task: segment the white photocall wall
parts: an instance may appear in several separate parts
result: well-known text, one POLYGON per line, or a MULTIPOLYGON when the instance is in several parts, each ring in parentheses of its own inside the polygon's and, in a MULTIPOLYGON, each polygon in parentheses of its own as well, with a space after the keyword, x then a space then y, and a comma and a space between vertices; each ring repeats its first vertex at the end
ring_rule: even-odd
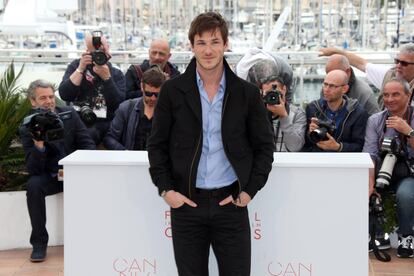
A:
MULTIPOLYGON (((252 240, 252 276, 331 276, 368 275, 368 170, 372 163, 368 155, 363 153, 277 153, 268 182, 249 205, 252 240)), ((64 165, 64 262, 65 276, 113 275, 123 276, 158 275, 162 276, 177 275, 174 261, 171 236, 169 208, 159 196, 149 176, 147 153, 130 151, 77 151, 59 162, 64 165)), ((210 275, 218 275, 215 259, 211 253, 210 262, 210 275)))

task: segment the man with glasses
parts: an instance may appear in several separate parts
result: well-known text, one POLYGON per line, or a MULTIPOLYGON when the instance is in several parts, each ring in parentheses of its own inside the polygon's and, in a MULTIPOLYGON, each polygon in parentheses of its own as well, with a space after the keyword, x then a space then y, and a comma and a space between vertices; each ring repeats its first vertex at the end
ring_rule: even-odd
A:
POLYGON ((364 144, 365 126, 367 121, 368 115, 357 100, 349 98, 345 95, 349 88, 347 74, 341 70, 332 70, 326 76, 323 83, 323 94, 321 98, 310 103, 306 108, 307 126, 307 132, 305 145, 302 151, 323 152, 360 152, 364 144))
POLYGON ((143 72, 144 72, 154 65, 158 65, 164 73, 167 79, 175 77, 179 75, 180 73, 177 68, 177 66, 169 62, 171 56, 170 49, 167 39, 156 39, 152 41, 149 51, 149 59, 144 60, 142 64, 132 64, 128 69, 125 75, 126 83, 126 99, 142 97, 141 83, 143 72))
MULTIPOLYGON (((394 60, 395 66, 391 68, 387 66, 369 63, 368 61, 361 57, 352 53, 336 48, 324 48, 320 50, 320 56, 330 56, 334 54, 340 54, 347 57, 351 65, 366 73, 366 76, 369 82, 373 84, 376 88, 380 89, 380 94, 378 98, 378 102, 380 109, 384 109, 383 97, 382 97, 384 85, 386 83, 391 79, 397 77, 405 80, 409 83, 411 92, 413 92, 414 86, 414 43, 409 43, 402 46, 399 52, 394 60)), ((413 105, 412 101, 410 105, 413 105)))
POLYGON ((348 80, 349 89, 346 94, 350 98, 357 99, 363 108, 371 115, 380 111, 376 98, 370 86, 363 80, 355 76, 354 70, 353 70, 346 56, 335 54, 328 58, 325 68, 326 73, 336 69, 344 71, 347 74, 349 81, 348 80))
POLYGON ((142 74, 141 91, 143 91, 143 96, 139 98, 131 99, 123 102, 119 107, 111 124, 108 132, 103 141, 106 148, 112 150, 146 150, 147 146, 147 140, 151 132, 152 124, 152 120, 159 92, 163 83, 165 82, 166 76, 156 64, 142 74))

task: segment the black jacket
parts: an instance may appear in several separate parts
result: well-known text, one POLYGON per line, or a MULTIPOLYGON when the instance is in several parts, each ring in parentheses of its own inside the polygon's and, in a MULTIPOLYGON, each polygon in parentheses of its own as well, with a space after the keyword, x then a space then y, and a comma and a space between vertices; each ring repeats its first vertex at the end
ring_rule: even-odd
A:
MULTIPOLYGON (((152 180, 160 191, 173 189, 191 198, 194 192, 198 165, 202 149, 202 117, 200 96, 196 82, 196 63, 194 58, 188 66, 184 74, 166 82, 162 87, 153 118, 152 132, 148 145, 148 153, 152 180)), ((233 196, 243 191, 247 192, 252 198, 265 184, 272 167, 274 146, 271 126, 267 117, 267 112, 261 98, 257 87, 239 78, 233 73, 224 59, 226 82, 226 88, 223 101, 222 130, 222 140, 225 153, 236 173, 240 187, 233 196)))
POLYGON ((66 120, 63 120, 65 136, 64 134, 64 140, 53 141, 49 143, 45 142, 45 151, 43 152, 39 151, 34 145, 32 136, 27 128, 23 125, 19 130, 21 139, 25 153, 26 165, 30 175, 40 175, 46 173, 54 174, 58 172, 58 161, 78 149, 87 149, 91 150, 95 149, 95 145, 92 139, 89 135, 85 126, 79 117, 76 111, 75 111, 70 107, 56 107, 56 112, 58 113, 71 110, 72 117, 66 120))
MULTIPOLYGON (((95 83, 103 85, 102 93, 105 99, 105 103, 107 107, 107 121, 110 121, 113 117, 115 112, 119 105, 125 98, 125 79, 123 73, 119 69, 115 68, 109 63, 108 64, 111 74, 111 79, 104 81, 97 77, 95 83)), ((76 86, 71 82, 70 77, 79 65, 79 58, 69 64, 59 86, 59 94, 62 100, 69 102, 78 102, 87 101, 95 93, 93 84, 85 79, 85 75, 82 79, 80 86, 76 86)))
MULTIPOLYGON (((136 68, 135 65, 131 65, 128 69, 125 75, 126 85, 126 99, 142 97, 142 93, 140 84, 141 84, 142 73, 146 71, 146 70, 150 68, 149 60, 144 60, 142 64, 138 65, 140 69, 136 68), (138 74, 137 70, 142 70, 138 74)), ((172 78, 177 77, 180 73, 175 65, 169 62, 167 62, 165 66, 163 71, 168 74, 172 78)))
MULTIPOLYGON (((338 143, 341 143, 340 152, 361 152, 364 144, 365 130, 368 117, 368 114, 358 102, 357 100, 344 96, 347 102, 345 118, 342 122, 340 130, 333 133, 333 136, 338 143)), ((314 117, 328 121, 326 113, 326 102, 321 99, 311 102, 306 109, 307 125, 306 130, 308 132, 310 123, 311 118, 314 117)), ((325 151, 310 141, 308 133, 307 133, 304 147, 301 151, 321 152, 325 151)))

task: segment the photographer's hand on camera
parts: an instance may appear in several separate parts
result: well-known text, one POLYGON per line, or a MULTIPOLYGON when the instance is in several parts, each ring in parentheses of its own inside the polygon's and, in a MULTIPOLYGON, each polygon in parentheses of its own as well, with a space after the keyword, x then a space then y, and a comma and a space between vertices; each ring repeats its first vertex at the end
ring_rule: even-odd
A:
POLYGON ((309 133, 313 131, 318 128, 318 119, 316 117, 313 117, 312 116, 311 121, 309 125, 309 129, 308 131, 309 133))
POLYGON ((406 135, 408 135, 412 128, 404 119, 398 116, 390 116, 386 121, 386 127, 389 128, 393 128, 400 133, 406 135))
POLYGON ((315 144, 320 148, 324 150, 331 151, 339 151, 340 147, 341 147, 340 143, 339 143, 328 133, 326 133, 326 138, 327 136, 328 140, 318 142, 318 143, 315 144))
POLYGON ((110 79, 111 77, 110 69, 109 68, 107 64, 101 65, 94 64, 93 69, 94 73, 96 73, 101 79, 105 81, 110 79))
POLYGON ((289 116, 288 115, 285 105, 285 100, 283 96, 281 96, 279 100, 280 100, 280 103, 278 104, 273 105, 269 104, 266 104, 266 108, 272 113, 272 117, 274 118, 277 117, 281 118, 289 116))

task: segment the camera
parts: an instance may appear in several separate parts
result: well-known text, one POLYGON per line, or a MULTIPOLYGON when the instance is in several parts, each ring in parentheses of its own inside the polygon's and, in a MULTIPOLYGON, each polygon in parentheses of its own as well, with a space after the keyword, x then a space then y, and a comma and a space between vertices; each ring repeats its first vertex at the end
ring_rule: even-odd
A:
POLYGON ((385 154, 382 164, 377 176, 376 181, 376 187, 380 188, 384 188, 386 186, 390 185, 390 180, 391 180, 395 164, 396 164, 398 156, 402 155, 403 150, 401 144, 397 138, 398 137, 385 137, 381 145, 381 152, 385 154))
POLYGON ((102 36, 102 32, 100 31, 94 31, 92 34, 92 42, 93 46, 95 49, 91 54, 93 62, 97 64, 98 65, 103 65, 107 63, 108 62, 108 58, 104 51, 103 52, 100 48, 102 44, 101 38, 102 36))
POLYGON ((281 91, 277 90, 276 85, 272 85, 272 89, 266 93, 263 97, 263 102, 266 104, 272 105, 276 105, 280 104, 280 97, 282 97, 281 91))
POLYGON ((84 102, 80 102, 82 103, 78 103, 78 105, 74 105, 73 107, 78 113, 81 119, 85 124, 85 125, 89 127, 93 125, 96 121, 97 120, 97 116, 89 104, 84 102))
POLYGON ((47 142, 59 140, 64 138, 64 129, 63 120, 70 119, 72 116, 71 111, 68 111, 57 114, 49 110, 39 108, 34 110, 34 113, 24 118, 23 122, 23 126, 27 127, 33 137, 36 141, 43 141, 47 142))
POLYGON ((319 143, 317 142, 328 140, 326 133, 327 134, 328 133, 332 136, 335 130, 336 130, 336 126, 334 122, 330 120, 326 120, 318 119, 318 128, 310 132, 309 137, 312 143, 319 143))

